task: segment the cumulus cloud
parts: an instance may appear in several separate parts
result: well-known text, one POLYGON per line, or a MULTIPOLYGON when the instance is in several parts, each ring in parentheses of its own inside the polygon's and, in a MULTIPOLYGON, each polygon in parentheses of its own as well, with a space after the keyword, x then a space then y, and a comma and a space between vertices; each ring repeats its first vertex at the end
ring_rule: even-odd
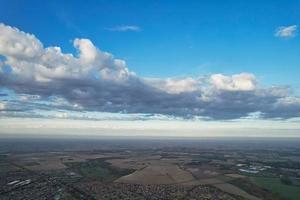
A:
POLYGON ((291 38, 296 36, 298 26, 296 25, 293 25, 289 26, 281 26, 276 29, 275 34, 276 37, 287 38, 291 38))
POLYGON ((3 55, 6 59, 5 64, 13 68, 13 74, 19 76, 19 78, 24 80, 31 79, 40 82, 47 82, 56 79, 61 79, 65 78, 74 79, 90 79, 89 75, 94 71, 104 79, 110 79, 116 81, 127 78, 131 75, 126 67, 126 63, 122 60, 115 59, 111 54, 101 51, 94 46, 90 40, 86 39, 74 39, 74 47, 78 50, 79 54, 77 58, 70 54, 63 54, 59 47, 50 47, 44 48, 40 41, 33 35, 27 34, 14 28, 0 24, 0 55, 3 55))
POLYGON ((230 76, 226 76, 221 74, 213 74, 210 79, 211 83, 218 89, 222 90, 235 91, 250 91, 255 89, 256 85, 256 79, 254 75, 252 74, 246 73, 243 73, 234 75, 230 76))
POLYGON ((198 90, 198 86, 199 84, 198 80, 194 79, 190 77, 186 77, 188 78, 168 78, 164 79, 150 78, 145 78, 144 81, 148 84, 156 88, 156 89, 164 91, 170 94, 179 94, 185 92, 193 92, 197 90, 198 90))
MULTIPOLYGON (((36 109, 43 110, 59 109, 63 114, 67 111, 122 113, 139 113, 152 115, 166 115, 175 117, 192 118, 199 117, 207 119, 236 119, 246 117, 256 112, 263 118, 291 118, 300 116, 299 97, 293 96, 288 88, 280 87, 260 88, 255 75, 248 73, 243 73, 231 75, 217 74, 202 77, 162 78, 147 78, 138 76, 128 69, 125 60, 115 59, 112 54, 100 50, 88 39, 77 38, 72 42, 77 51, 77 55, 63 53, 59 47, 45 47, 34 35, 26 33, 12 27, 0 23, 0 55, 4 58, 0 67, 9 66, 12 70, 0 70, 0 87, 12 90, 19 95, 19 99, 12 101, 7 98, 6 107, 16 110, 21 110, 27 114, 36 109)), ((58 117, 68 117, 67 115, 59 116, 58 117)))
POLYGON ((0 30, 1 34, 0 39, 0 54, 12 57, 27 60, 25 59, 30 59, 35 58, 35 57, 40 55, 41 51, 43 50, 43 46, 41 42, 35 38, 35 36, 18 30, 18 29, 0 24, 0 30))
POLYGON ((117 31, 121 32, 132 31, 136 32, 141 31, 141 28, 139 26, 133 25, 120 25, 122 26, 118 26, 107 28, 106 29, 106 30, 113 31, 117 31))

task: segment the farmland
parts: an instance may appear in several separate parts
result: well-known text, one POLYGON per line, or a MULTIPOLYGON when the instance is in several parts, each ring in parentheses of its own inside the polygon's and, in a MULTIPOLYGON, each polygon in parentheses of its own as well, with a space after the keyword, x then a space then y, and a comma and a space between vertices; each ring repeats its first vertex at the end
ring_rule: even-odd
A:
POLYGON ((250 145, 234 142, 229 145, 220 141, 216 144, 199 141, 188 141, 179 145, 176 141, 170 141, 167 147, 162 145, 160 141, 106 141, 78 141, 84 150, 78 150, 76 145, 65 140, 62 150, 55 146, 57 142, 46 145, 47 150, 39 151, 31 151, 35 143, 30 142, 26 149, 22 145, 22 151, 15 149, 3 148, 0 141, 0 152, 2 156, 0 162, 0 199, 20 199, 28 194, 38 199, 42 196, 51 199, 55 198, 64 199, 176 199, 241 199, 256 200, 263 199, 272 200, 299 199, 299 183, 300 171, 297 167, 300 154, 298 145, 286 147, 284 152, 276 148, 279 145, 261 145, 254 149, 250 145), (130 147, 135 142, 135 148, 130 147), (93 149, 88 148, 93 145, 93 149), (26 195, 22 193, 26 190, 26 195))
POLYGON ((300 198, 300 188, 299 186, 287 185, 281 182, 279 178, 274 178, 256 177, 252 177, 253 181, 259 186, 268 190, 285 198, 293 200, 299 200, 300 198))

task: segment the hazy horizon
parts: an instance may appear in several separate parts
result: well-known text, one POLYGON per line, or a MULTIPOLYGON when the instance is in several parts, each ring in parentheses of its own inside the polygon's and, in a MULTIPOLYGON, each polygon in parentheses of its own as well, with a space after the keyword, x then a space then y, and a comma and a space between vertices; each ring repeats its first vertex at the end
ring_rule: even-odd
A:
POLYGON ((300 137, 300 70, 299 1, 265 1, 241 2, 233 0, 228 2, 208 1, 145 2, 135 1, 126 2, 126 6, 118 1, 84 2, 64 2, 48 1, 42 4, 37 4, 33 1, 10 1, 2 2, 0 8, 0 134, 23 134, 97 136, 111 135, 116 136, 211 137, 300 137))

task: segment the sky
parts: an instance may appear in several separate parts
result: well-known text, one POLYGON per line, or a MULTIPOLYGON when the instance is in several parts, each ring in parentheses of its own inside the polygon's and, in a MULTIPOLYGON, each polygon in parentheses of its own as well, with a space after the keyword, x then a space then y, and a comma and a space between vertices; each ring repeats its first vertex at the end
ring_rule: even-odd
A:
POLYGON ((46 1, 42 3, 36 1, 2 0, 0 4, 0 133, 5 134, 85 134, 148 135, 183 136, 241 136, 300 137, 300 38, 299 34, 300 18, 300 0, 285 0, 245 1, 240 0, 218 1, 123 1, 46 1))

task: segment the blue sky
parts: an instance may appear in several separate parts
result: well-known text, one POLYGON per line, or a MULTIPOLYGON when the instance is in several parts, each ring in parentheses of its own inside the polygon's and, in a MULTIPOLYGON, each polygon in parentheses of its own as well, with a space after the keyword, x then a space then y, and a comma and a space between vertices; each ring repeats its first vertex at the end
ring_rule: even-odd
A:
POLYGON ((262 121, 267 120, 279 120, 283 123, 300 117, 300 37, 299 33, 300 19, 300 0, 283 0, 247 1, 237 0, 223 1, 219 0, 203 1, 86 1, 23 1, 9 0, 0 2, 0 107, 0 116, 6 120, 17 118, 47 119, 58 118, 70 118, 80 120, 126 120, 130 121, 141 120, 193 120, 208 121, 244 120, 249 118, 262 121))
POLYGON ((281 39, 274 36, 274 32, 277 27, 291 25, 299 23, 300 15, 299 11, 300 1, 254 1, 248 2, 239 0, 227 1, 129 1, 87 1, 83 3, 77 1, 67 1, 63 3, 59 1, 51 1, 40 3, 36 1, 2 1, 0 8, 0 21, 6 24, 17 27, 26 32, 33 33, 47 46, 60 46, 64 52, 75 52, 70 41, 77 37, 90 38, 95 45, 104 50, 112 53, 117 57, 126 60, 130 69, 143 76, 167 77, 205 74, 210 73, 237 73, 244 71, 255 73, 264 84, 291 84, 295 86, 299 86, 300 62, 299 58, 300 46, 300 38, 296 37, 292 39, 281 39), (123 25, 133 25, 141 28, 138 32, 130 31, 124 32, 110 31, 106 29, 123 25))

